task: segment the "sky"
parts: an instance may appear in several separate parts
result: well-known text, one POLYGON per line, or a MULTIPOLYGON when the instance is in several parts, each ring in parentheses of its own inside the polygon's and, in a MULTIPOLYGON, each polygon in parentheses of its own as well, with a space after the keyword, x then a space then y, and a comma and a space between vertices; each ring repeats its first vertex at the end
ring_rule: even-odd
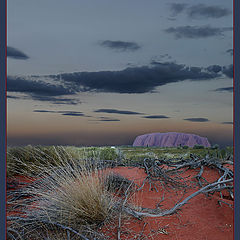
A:
POLYGON ((40 0, 8 0, 7 56, 8 76, 7 82, 8 108, 8 146, 33 144, 90 146, 95 145, 131 145, 137 135, 155 132, 179 132, 192 133, 207 137, 212 144, 218 143, 221 147, 233 144, 233 29, 232 0, 188 0, 184 1, 154 0, 124 0, 120 1, 104 0, 40 0))

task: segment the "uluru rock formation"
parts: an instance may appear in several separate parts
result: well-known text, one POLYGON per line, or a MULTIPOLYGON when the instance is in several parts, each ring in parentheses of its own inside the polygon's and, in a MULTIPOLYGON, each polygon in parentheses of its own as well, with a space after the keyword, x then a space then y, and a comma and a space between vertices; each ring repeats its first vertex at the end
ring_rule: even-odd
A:
POLYGON ((192 147, 195 145, 202 145, 205 147, 209 147, 211 146, 207 138, 205 137, 201 137, 197 135, 193 134, 182 133, 172 132, 169 132, 165 133, 151 133, 138 136, 136 138, 133 143, 133 146, 150 146, 169 147, 186 146, 192 147))

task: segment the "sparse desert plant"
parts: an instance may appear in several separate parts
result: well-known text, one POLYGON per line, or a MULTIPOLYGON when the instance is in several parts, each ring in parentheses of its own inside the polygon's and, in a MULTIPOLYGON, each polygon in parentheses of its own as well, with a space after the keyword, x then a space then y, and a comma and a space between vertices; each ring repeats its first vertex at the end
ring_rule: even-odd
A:
POLYGON ((204 149, 204 146, 203 145, 199 145, 197 144, 193 146, 193 149, 204 149))
POLYGON ((216 150, 214 149, 219 149, 219 145, 217 144, 215 144, 211 146, 211 149, 216 150))
POLYGON ((21 211, 20 218, 18 213, 14 216, 9 216, 9 229, 12 229, 20 234, 22 239, 38 239, 36 236, 42 233, 51 232, 55 228, 70 229, 80 234, 86 226, 93 232, 102 224, 114 215, 113 211, 117 209, 114 196, 108 192, 104 186, 101 173, 97 170, 92 172, 86 169, 83 163, 70 158, 66 159, 59 158, 58 166, 52 165, 44 166, 37 165, 39 171, 38 179, 28 186, 13 193, 8 202, 10 206, 18 207, 21 211), (27 198, 19 200, 19 196, 31 196, 27 198), (19 231, 24 228, 26 231, 19 231))
POLYGON ((100 148, 100 152, 99 157, 101 160, 116 160, 118 157, 118 155, 115 149, 108 147, 103 147, 105 148, 100 148))
POLYGON ((12 147, 8 148, 7 153, 7 176, 20 175, 35 175, 41 172, 45 169, 48 169, 48 166, 53 167, 51 166, 56 166, 61 165, 63 159, 65 161, 73 159, 74 157, 71 151, 66 151, 65 147, 59 146, 33 146, 29 145, 24 147, 12 147))
POLYGON ((185 145, 181 148, 186 149, 190 148, 188 147, 190 146, 185 145))

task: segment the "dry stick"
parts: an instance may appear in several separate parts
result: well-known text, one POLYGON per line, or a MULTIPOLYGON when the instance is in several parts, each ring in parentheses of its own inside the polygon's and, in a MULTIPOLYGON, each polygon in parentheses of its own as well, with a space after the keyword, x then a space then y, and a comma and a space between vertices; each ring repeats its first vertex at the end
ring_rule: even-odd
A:
POLYGON ((227 180, 226 180, 219 182, 218 181, 210 184, 200 189, 196 192, 195 192, 186 198, 181 202, 177 204, 172 208, 168 210, 162 211, 162 212, 157 214, 153 214, 149 213, 136 211, 132 209, 126 208, 124 208, 124 210, 125 212, 134 216, 138 216, 138 218, 145 217, 159 217, 167 215, 171 215, 172 214, 177 210, 184 205, 191 199, 199 194, 204 192, 209 188, 213 187, 219 184, 228 183, 233 181, 233 179, 229 179, 227 180))
POLYGON ((222 200, 218 200, 219 205, 221 206, 221 202, 229 206, 229 207, 233 209, 232 205, 233 207, 233 205, 226 202, 222 200))
POLYGON ((11 232, 15 233, 17 235, 20 240, 22 240, 22 238, 19 232, 13 229, 8 227, 7 230, 7 234, 11 236, 11 238, 15 240, 16 239, 12 233, 11 232))
POLYGON ((141 238, 143 234, 145 226, 149 223, 145 222, 142 228, 142 230, 138 238, 138 240, 141 240, 141 238))
MULTIPOLYGON (((51 222, 43 220, 37 220, 40 222, 48 224, 54 225, 61 228, 65 230, 67 230, 74 233, 75 234, 80 237, 84 240, 90 240, 87 238, 83 235, 79 233, 73 229, 69 227, 63 225, 55 222, 51 222)), ((7 217, 7 220, 12 221, 10 220, 15 220, 26 221, 24 222, 29 221, 35 221, 34 219, 30 219, 19 217, 7 217)))
POLYGON ((125 198, 123 203, 121 209, 119 216, 118 230, 117 239, 120 240, 121 240, 121 220, 122 212, 127 201, 129 194, 128 192, 133 183, 133 180, 130 185, 128 187, 124 194, 125 194, 125 198))
POLYGON ((201 165, 201 168, 199 172, 195 177, 198 181, 200 187, 202 187, 202 183, 201 180, 204 169, 203 165, 201 165))

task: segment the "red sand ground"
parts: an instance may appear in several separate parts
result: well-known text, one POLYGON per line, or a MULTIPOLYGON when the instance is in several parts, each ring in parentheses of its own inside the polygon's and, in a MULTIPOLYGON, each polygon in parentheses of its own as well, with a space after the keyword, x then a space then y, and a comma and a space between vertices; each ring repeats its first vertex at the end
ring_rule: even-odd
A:
MULTIPOLYGON (((161 217, 147 217, 140 220, 129 218, 122 218, 121 227, 121 239, 157 239, 180 240, 229 240, 233 239, 233 209, 223 203, 220 205, 218 201, 221 198, 217 192, 212 196, 208 196, 201 194, 193 198, 176 213, 172 215, 161 217)), ((196 182, 193 178, 199 171, 199 170, 188 170, 181 174, 184 179, 193 186, 184 193, 183 190, 174 191, 174 190, 167 191, 159 185, 157 193, 154 189, 149 191, 149 186, 148 182, 144 185, 143 189, 135 193, 131 197, 130 201, 142 207, 154 209, 162 198, 164 195, 164 199, 161 203, 160 209, 171 209, 181 198, 182 200, 198 189, 196 182)), ((117 167, 106 171, 117 173, 133 181, 140 186, 141 186, 146 175, 143 169, 127 167, 117 167)), ((203 177, 209 182, 215 182, 219 177, 218 171, 205 167, 204 170, 203 177)), ((111 231, 103 230, 112 239, 116 239, 118 222, 117 221, 110 226, 111 231)), ((233 205, 233 201, 229 197, 227 192, 224 192, 224 201, 233 205)), ((17 177, 17 180, 29 182, 29 179, 25 179, 24 177, 17 177)))
MULTIPOLYGON (((193 198, 176 213, 172 215, 161 217, 143 218, 143 221, 130 219, 122 221, 121 239, 135 239, 134 234, 137 239, 144 239, 138 236, 142 231, 142 236, 147 235, 147 239, 151 239, 188 240, 192 239, 203 240, 228 240, 233 239, 233 210, 227 205, 222 202, 221 206, 218 202, 220 194, 216 193, 212 196, 208 198, 205 194, 201 194, 193 198), (129 229, 133 230, 132 235, 129 230, 129 229)), ((187 190, 185 194, 180 190, 176 192, 172 191, 168 192, 161 187, 158 188, 159 192, 154 191, 156 190, 149 191, 149 184, 146 183, 143 189, 133 195, 133 198, 136 203, 142 207, 154 209, 162 198, 164 192, 164 201, 160 203, 162 209, 170 209, 175 205, 177 201, 188 196, 193 192, 197 191, 198 187, 187 190)), ((111 170, 131 180, 141 186, 141 185, 146 176, 146 175, 143 169, 135 168, 119 167, 111 170)), ((213 182, 219 178, 219 175, 217 171, 213 169, 204 167, 203 177, 209 182, 213 182)), ((194 181, 193 177, 200 171, 198 170, 188 170, 181 175, 186 181, 194 181)), ((226 199, 223 200, 233 205, 233 201, 226 199)), ((229 198, 228 194, 225 193, 226 197, 229 198)), ((115 238, 116 238, 116 234, 112 234, 115 238)))

